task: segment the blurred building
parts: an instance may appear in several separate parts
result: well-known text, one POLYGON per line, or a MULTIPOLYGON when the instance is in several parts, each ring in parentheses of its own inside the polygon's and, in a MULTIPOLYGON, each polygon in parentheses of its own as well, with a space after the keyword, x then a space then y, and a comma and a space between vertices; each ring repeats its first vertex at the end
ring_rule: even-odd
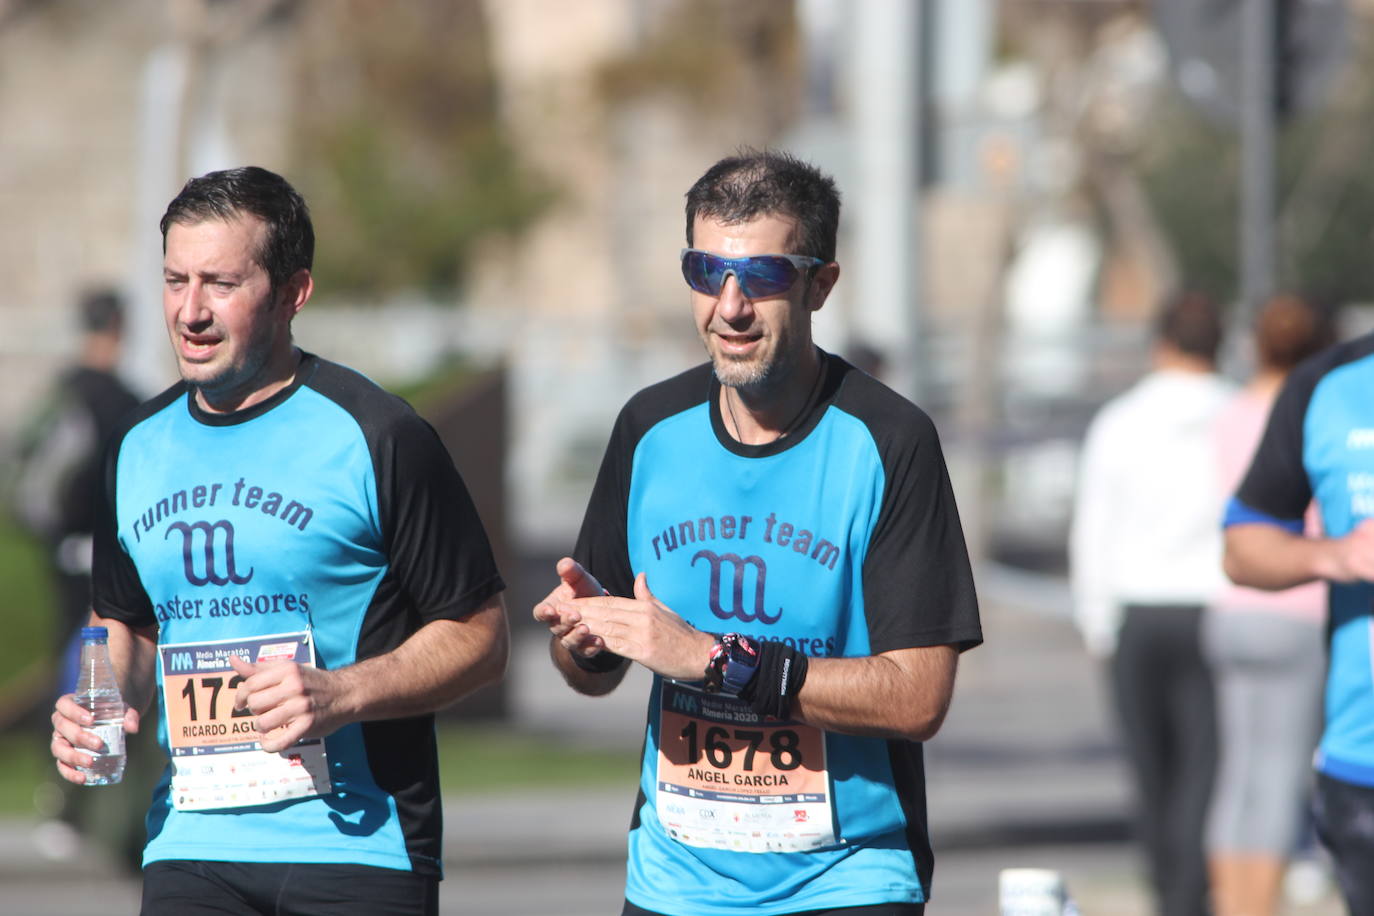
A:
MULTIPOLYGON (((1129 384, 1145 361, 1143 321, 1180 278, 1178 253, 1141 177, 1142 148, 1159 131, 1159 100, 1168 93, 1169 61, 1145 4, 1125 0, 750 0, 449 0, 392 6, 360 0, 0 0, 0 277, 0 441, 65 358, 75 292, 97 279, 124 282, 138 321, 130 366, 147 393, 172 380, 158 306, 158 215, 187 175, 249 161, 284 172, 326 213, 335 213, 337 176, 300 150, 301 124, 330 117, 376 73, 343 42, 363 30, 390 55, 443 67, 459 99, 427 99, 414 71, 381 99, 435 106, 430 122, 488 116, 514 159, 550 191, 532 218, 480 239, 454 292, 393 286, 365 294, 332 293, 322 269, 316 301, 297 320, 299 341, 392 385, 409 384, 454 355, 508 370, 511 524, 517 540, 569 543, 616 410, 632 390, 701 359, 678 270, 684 192, 707 164, 743 145, 785 145, 836 174, 847 202, 839 253, 846 272, 817 324, 818 340, 839 353, 864 344, 879 354, 888 380, 937 414, 974 540, 1007 552, 1057 551, 1067 519, 1078 436, 1097 405, 1129 384), (445 19, 442 35, 424 35, 424 15, 445 19)), ((421 192, 445 134, 430 130, 429 147, 402 163, 421 192)), ((382 257, 412 243, 384 232, 372 246, 382 257)))
MULTIPOLYGON (((288 32, 278 29, 253 29, 235 37, 232 54, 219 55, 178 38, 183 25, 170 13, 193 5, 144 0, 113 4, 90 0, 12 0, 0 3, 0 214, 0 275, 7 277, 0 299, 0 440, 75 345, 75 304, 79 291, 97 282, 124 284, 136 297, 129 315, 141 340, 150 339, 146 329, 154 326, 159 344, 165 339, 155 298, 160 284, 160 241, 156 218, 187 176, 171 162, 221 162, 227 153, 269 166, 286 162, 284 124, 290 98, 276 90, 289 82, 288 32), (196 124, 193 130, 175 130, 178 121, 196 124)), ((147 343, 136 355, 142 370, 136 377, 146 394, 175 376, 164 344, 149 365, 147 343)))
MULTIPOLYGON (((615 407, 631 387, 697 359, 676 260, 681 243, 681 195, 705 164, 743 144, 766 144, 791 116, 785 101, 790 80, 769 69, 789 57, 790 2, 760 3, 757 14, 732 15, 738 42, 765 48, 757 57, 737 54, 715 81, 696 88, 680 66, 705 38, 679 27, 692 22, 689 5, 658 0, 597 0, 572 6, 553 0, 471 0, 463 6, 484 26, 500 117, 521 157, 556 189, 556 202, 527 234, 486 243, 459 302, 408 289, 367 301, 328 302, 324 292, 297 322, 299 341, 392 384, 412 382, 455 352, 479 363, 505 363, 510 371, 518 529, 562 542, 581 509, 615 407)), ((0 271, 11 280, 0 294, 0 443, 67 355, 69 302, 95 278, 124 283, 135 305, 129 369, 149 394, 174 378, 161 327, 158 216, 186 176, 250 161, 279 171, 309 187, 309 164, 295 161, 291 128, 303 105, 296 65, 330 38, 330 18, 347 15, 348 6, 287 0, 135 0, 118 6, 93 0, 27 0, 0 4, 0 236, 0 271)), ((411 53, 462 53, 462 48, 429 47, 411 53)))

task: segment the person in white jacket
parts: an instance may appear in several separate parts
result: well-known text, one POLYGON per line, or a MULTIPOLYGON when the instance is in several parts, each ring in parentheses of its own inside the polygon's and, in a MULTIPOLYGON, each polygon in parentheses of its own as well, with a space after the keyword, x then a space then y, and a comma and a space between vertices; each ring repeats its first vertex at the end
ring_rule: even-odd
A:
POLYGON ((1203 609, 1224 585, 1220 520, 1224 498, 1215 475, 1213 420, 1236 390, 1215 372, 1215 356, 1223 331, 1216 306, 1199 294, 1184 294, 1169 302, 1159 319, 1150 372, 1133 387, 1105 405, 1090 424, 1083 449, 1070 543, 1070 568, 1076 619, 1091 654, 1107 659, 1123 740, 1137 786, 1137 828, 1146 850, 1159 911, 1167 916, 1207 913, 1207 875, 1203 845, 1204 822, 1217 754, 1213 688, 1199 640, 1203 609))

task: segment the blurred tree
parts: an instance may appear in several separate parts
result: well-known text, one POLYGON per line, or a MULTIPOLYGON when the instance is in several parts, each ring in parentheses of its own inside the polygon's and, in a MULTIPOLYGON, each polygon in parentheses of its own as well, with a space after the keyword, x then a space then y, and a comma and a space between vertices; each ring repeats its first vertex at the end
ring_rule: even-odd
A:
POLYGON ((321 240, 317 255, 326 293, 362 298, 399 290, 419 290, 442 297, 461 287, 477 243, 488 234, 520 232, 555 199, 553 186, 527 168, 498 121, 496 94, 481 0, 409 0, 405 3, 345 0, 305 6, 302 34, 310 37, 299 59, 299 102, 292 147, 321 240))
POLYGON ((1179 281, 1222 302, 1230 302, 1237 293, 1237 271, 1238 143, 1235 134, 1218 128, 1172 94, 1155 111, 1155 128, 1134 162, 1134 170, 1140 175, 1150 205, 1173 254, 1179 281))
MULTIPOLYGON (((1278 149, 1279 255, 1276 284, 1335 304, 1374 301, 1374 176, 1365 165, 1374 151, 1374 71, 1370 70, 1372 25, 1364 19, 1352 41, 1356 48, 1343 79, 1331 89, 1325 104, 1309 116, 1289 122, 1281 130, 1278 149)), ((1236 230, 1239 163, 1238 137, 1232 132, 1215 127, 1174 95, 1160 105, 1151 135, 1136 161, 1157 217, 1171 241, 1183 278, 1222 301, 1233 301, 1238 291, 1236 230)))
MULTIPOLYGON (((1008 0, 1001 10, 1004 57, 1030 59, 1042 75, 1047 104, 1039 117, 1049 136, 1071 136, 1083 174, 1064 184, 1092 199, 1111 253, 1127 248, 1146 253, 1138 259, 1159 281, 1150 302, 1182 282, 1227 303, 1238 296, 1239 136, 1191 103, 1165 79, 1169 67, 1154 67, 1146 42, 1122 40, 1152 26, 1138 3, 1083 4, 1065 0, 1008 0)), ((1374 4, 1350 8, 1348 54, 1339 74, 1306 111, 1283 122, 1277 150, 1278 254, 1276 284, 1334 304, 1374 301, 1374 176, 1365 166, 1374 149, 1374 4)))
POLYGON ((600 75, 601 89, 613 103, 665 92, 687 103, 702 117, 725 118, 748 114, 762 134, 773 137, 789 126, 800 112, 802 63, 794 0, 753 0, 747 4, 732 0, 684 0, 665 6, 645 38, 631 52, 607 63, 600 75))

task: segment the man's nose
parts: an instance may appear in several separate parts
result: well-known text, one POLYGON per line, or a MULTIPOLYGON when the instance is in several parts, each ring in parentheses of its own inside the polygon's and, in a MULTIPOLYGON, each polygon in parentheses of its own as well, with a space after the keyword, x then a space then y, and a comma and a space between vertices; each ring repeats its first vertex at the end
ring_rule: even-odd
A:
POLYGON ((752 316, 752 303, 744 294, 736 275, 732 272, 727 274, 722 283, 721 291, 717 303, 717 310, 723 319, 731 323, 749 320, 752 316))
POLYGON ((179 309, 179 314, 182 322, 187 325, 202 324, 212 319, 212 313, 208 306, 208 291, 205 284, 193 281, 186 285, 179 309))

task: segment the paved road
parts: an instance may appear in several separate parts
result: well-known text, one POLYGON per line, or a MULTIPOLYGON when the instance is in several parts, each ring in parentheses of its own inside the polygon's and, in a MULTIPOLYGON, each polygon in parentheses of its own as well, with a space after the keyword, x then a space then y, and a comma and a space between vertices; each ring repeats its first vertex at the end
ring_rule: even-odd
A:
MULTIPOLYGON (((1150 912, 1136 876, 1134 856, 1126 845, 1110 841, 1067 845, 993 846, 948 850, 938 854, 935 899, 928 911, 934 916, 986 916, 996 913, 996 882, 999 869, 1010 866, 1054 867, 1060 869, 1084 916, 1146 916, 1150 912)), ((624 873, 620 859, 591 858, 585 861, 544 861, 532 856, 518 862, 451 863, 441 896, 441 912, 447 916, 610 916, 618 912, 624 873)), ((18 875, 9 869, 0 881, 0 912, 12 916, 116 916, 138 912, 137 881, 88 868, 73 876, 60 877, 50 869, 18 875)), ((1344 911, 1329 895, 1314 905, 1288 907, 1284 916, 1339 916, 1344 911)))

